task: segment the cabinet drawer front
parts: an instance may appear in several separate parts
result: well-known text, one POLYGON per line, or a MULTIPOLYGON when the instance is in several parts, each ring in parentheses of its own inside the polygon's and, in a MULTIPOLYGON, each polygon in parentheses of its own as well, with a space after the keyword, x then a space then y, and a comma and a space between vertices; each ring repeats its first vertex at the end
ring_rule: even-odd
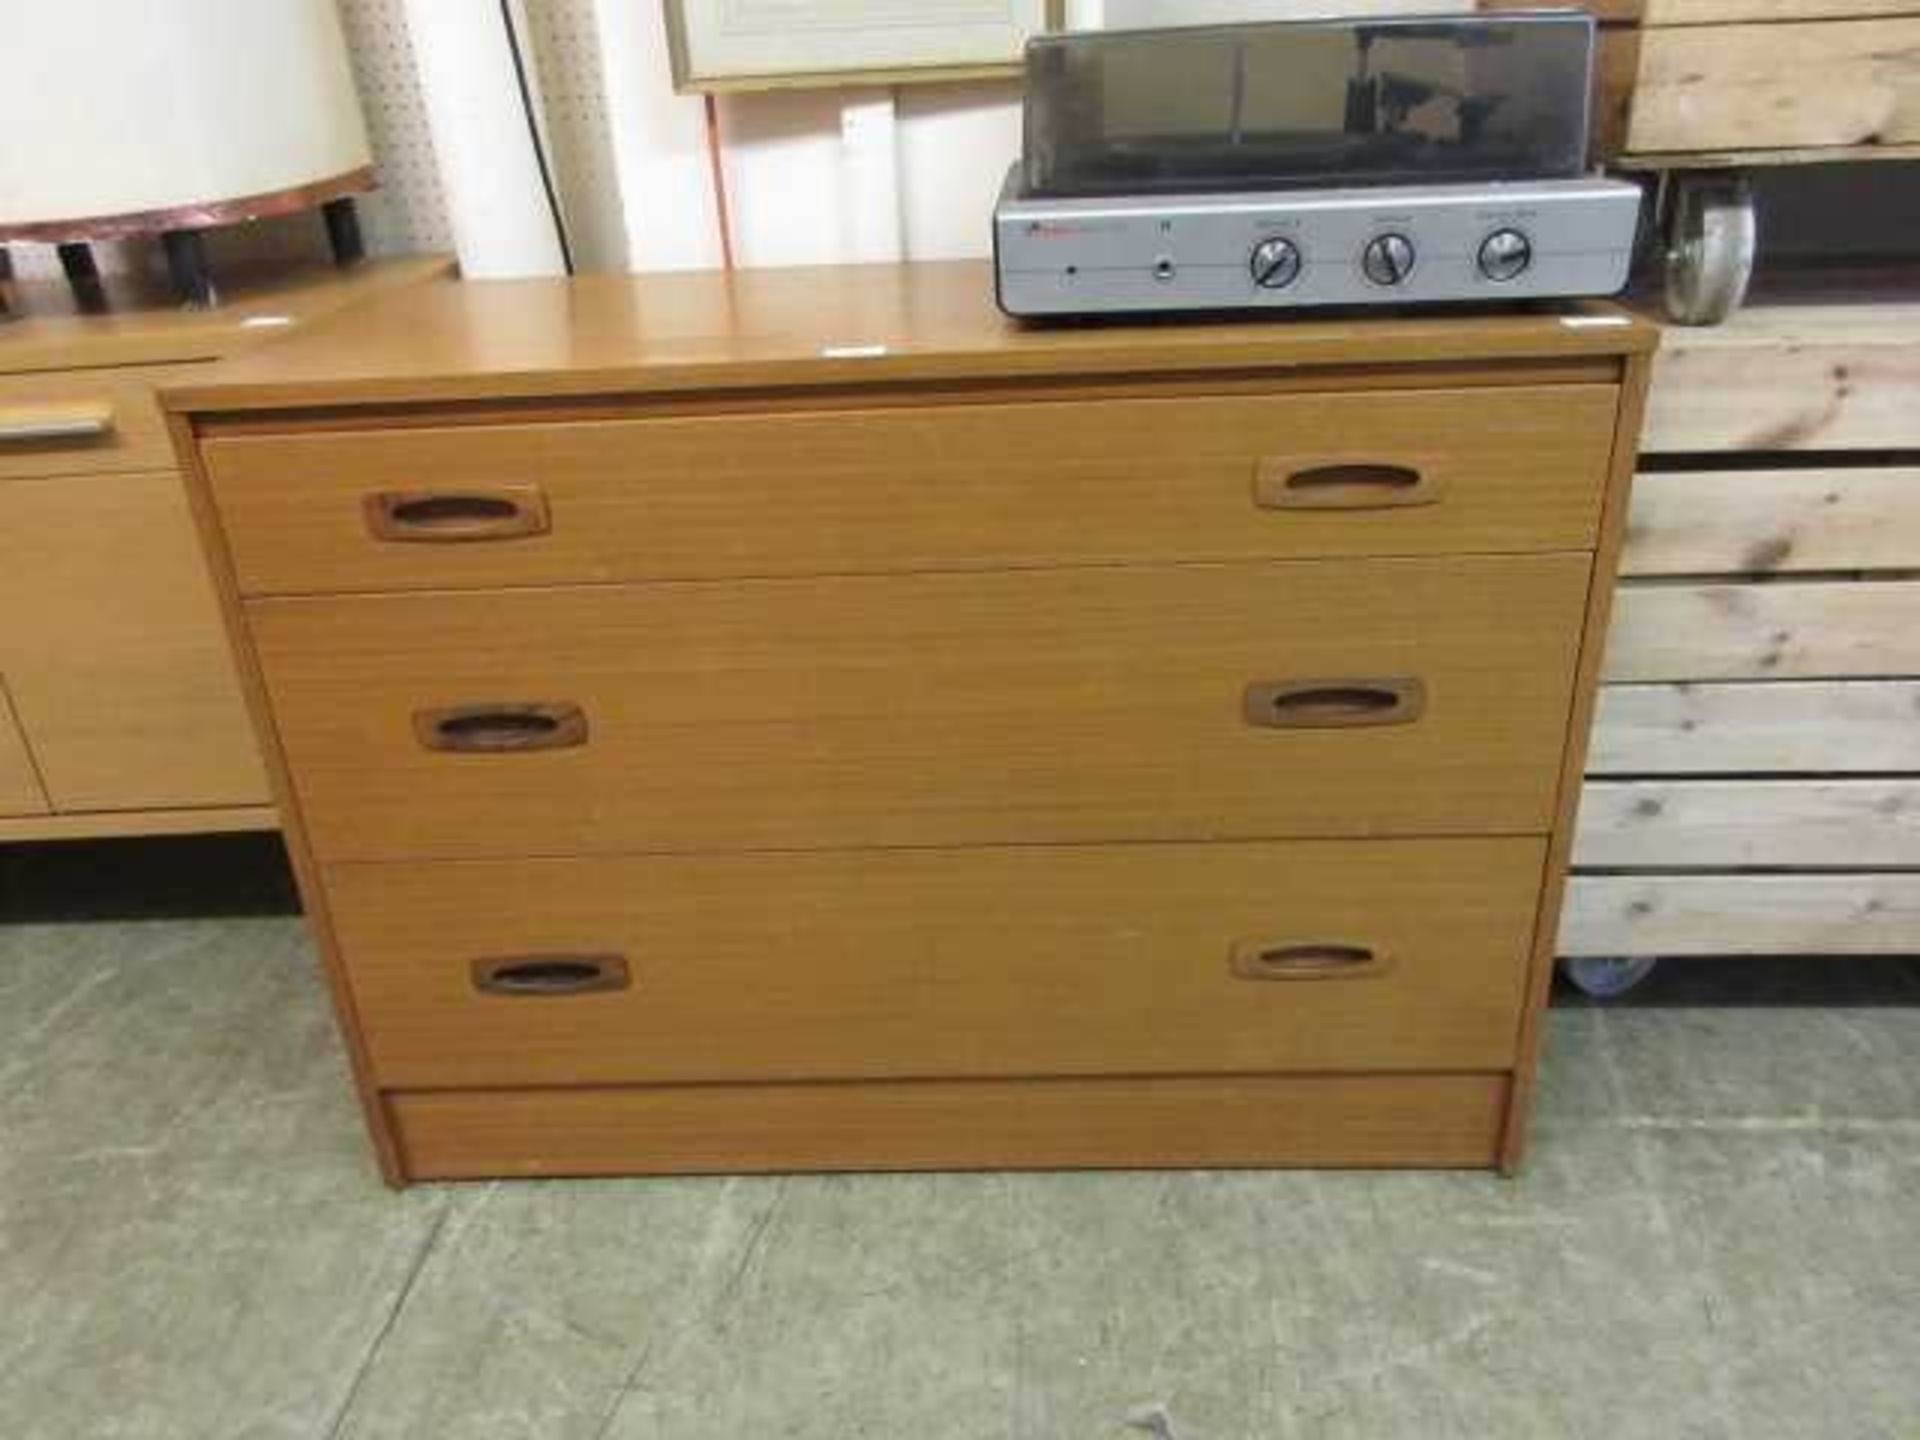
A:
POLYGON ((23 736, 19 731, 7 693, 4 677, 0 675, 0 817, 45 814, 47 803, 23 736))
POLYGON ((141 367, 0 376, 0 480, 54 475, 172 468, 175 463, 165 425, 154 396, 155 385, 184 376, 182 367, 141 367))
POLYGON ((203 448, 244 593, 276 594, 628 580, 987 569, 1069 563, 1531 551, 1586 547, 1593 539, 1618 394, 1612 385, 1566 385, 1523 389, 1173 398, 674 418, 214 439, 203 448))
POLYGON ((1549 828, 1589 565, 1584 554, 1525 558, 1250 564, 582 588, 503 593, 251 601, 247 610, 313 845, 322 859, 413 859, 595 852, 1429 833, 1537 833, 1549 828), (1252 715, 1255 698, 1274 696, 1275 710, 1252 715))
POLYGON ((269 790, 216 599, 178 474, 80 475, 0 484, 0 664, 54 809, 61 812, 265 805, 269 790))
POLYGON ((386 1096, 410 1179, 754 1172, 1278 1166, 1491 1166, 1498 1163, 1510 1084, 1502 1074, 1226 1075, 836 1083, 690 1085, 399 1092, 386 1096))
POLYGON ((1505 1068, 1511 1065, 1545 842, 1510 839, 994 848, 333 866, 326 873, 331 913, 381 1085, 398 1087, 635 1083, 672 1080, 1505 1068), (526 987, 489 988, 489 978, 518 968, 526 987))

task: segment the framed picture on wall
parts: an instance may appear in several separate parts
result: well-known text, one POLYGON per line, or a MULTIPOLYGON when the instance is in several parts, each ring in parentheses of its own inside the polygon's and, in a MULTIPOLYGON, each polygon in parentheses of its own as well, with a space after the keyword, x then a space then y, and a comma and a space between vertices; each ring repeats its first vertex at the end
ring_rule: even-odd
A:
POLYGON ((792 88, 865 82, 893 84, 1017 74, 1026 38, 1061 24, 1066 0, 664 0, 676 87, 684 92, 792 88))

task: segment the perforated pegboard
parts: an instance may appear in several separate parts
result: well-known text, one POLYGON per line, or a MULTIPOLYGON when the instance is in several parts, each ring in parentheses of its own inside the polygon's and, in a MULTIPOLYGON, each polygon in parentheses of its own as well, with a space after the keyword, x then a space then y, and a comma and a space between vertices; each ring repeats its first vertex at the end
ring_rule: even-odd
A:
MULTIPOLYGON (((593 0, 524 0, 522 45, 540 92, 549 158, 564 205, 577 261, 584 268, 624 268, 626 244, 617 197, 619 193, 593 0)), ((381 254, 454 248, 402 0, 338 0, 382 189, 363 205, 369 248, 381 254)))
POLYGON ((627 262, 627 244, 619 197, 622 189, 612 142, 612 126, 593 0, 525 0, 525 13, 542 102, 549 159, 562 200, 576 265, 583 270, 625 269, 627 262))
POLYGON ((412 51, 403 0, 338 0, 381 189, 362 203, 362 218, 369 249, 377 253, 449 250, 452 242, 412 51))

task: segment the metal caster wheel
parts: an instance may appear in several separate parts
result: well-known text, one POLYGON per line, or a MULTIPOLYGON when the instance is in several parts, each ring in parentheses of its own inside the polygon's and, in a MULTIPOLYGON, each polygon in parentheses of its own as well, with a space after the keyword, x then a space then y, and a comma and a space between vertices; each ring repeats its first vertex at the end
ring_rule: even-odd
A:
POLYGON ((1657 968, 1657 957, 1574 956, 1560 960, 1561 973, 1580 991, 1591 998, 1602 1000, 1618 998, 1636 988, 1657 968))
POLYGON ((1675 323, 1710 326, 1726 319, 1744 300, 1753 269, 1757 243, 1757 227, 1751 187, 1745 177, 1714 174, 1684 174, 1672 177, 1665 220, 1665 309, 1675 323))

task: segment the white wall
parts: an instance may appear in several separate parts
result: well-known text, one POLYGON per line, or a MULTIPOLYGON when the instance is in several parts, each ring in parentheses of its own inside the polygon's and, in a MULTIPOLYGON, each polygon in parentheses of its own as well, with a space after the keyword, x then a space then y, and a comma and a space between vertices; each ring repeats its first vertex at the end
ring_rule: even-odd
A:
MULTIPOLYGON (((1019 148, 1018 84, 1007 81, 891 88, 857 88, 722 96, 712 107, 734 262, 756 266, 985 255, 992 201, 1019 148)), ((580 268, 655 270, 715 267, 723 257, 705 98, 674 94, 659 0, 525 0, 556 170, 580 268)), ((387 195, 372 207, 374 246, 388 251, 449 247, 455 241, 444 180, 450 163, 435 156, 417 62, 397 75, 391 62, 426 47, 408 25, 435 8, 401 0, 341 0, 387 195)))
MULTIPOLYGON (((706 107, 702 97, 677 95, 657 80, 670 62, 661 7, 624 0, 592 0, 615 174, 609 188, 616 201, 601 208, 618 210, 624 247, 617 265, 646 271, 718 267, 722 255, 708 145, 706 107)), ((574 188, 569 193, 576 210, 590 202, 574 188)))
POLYGON ((902 226, 906 252, 915 258, 944 259, 983 255, 990 251, 990 217, 993 201, 1020 151, 1021 121, 1018 83, 1012 80, 959 86, 918 87, 901 91, 898 99, 902 226))
MULTIPOLYGON (((715 195, 704 99, 672 93, 659 0, 525 0, 535 32, 550 34, 583 8, 593 11, 615 183, 566 187, 574 227, 614 212, 625 235, 625 264, 644 271, 720 264, 718 212, 724 198, 735 264, 750 266, 976 257, 989 254, 992 203, 1021 146, 1018 81, 723 95, 713 107, 725 197, 715 195)), ((1069 23, 1092 26, 1189 20, 1460 8, 1447 0, 1069 0, 1069 23)), ((569 83, 551 72, 543 56, 542 81, 550 93, 569 83)), ((606 269, 618 263, 604 248, 589 259, 606 269)))
MULTIPOLYGON (((993 197, 1019 149, 1018 89, 1008 82, 784 92, 719 97, 713 109, 734 260, 743 266, 985 255, 993 197)), ((659 270, 715 267, 723 259, 705 98, 674 94, 659 0, 524 0, 545 101, 553 159, 581 269, 659 270)), ((378 250, 448 248, 455 242, 444 181, 447 162, 434 154, 416 56, 424 39, 409 28, 408 0, 341 0, 386 194, 372 205, 369 229, 378 250)))

